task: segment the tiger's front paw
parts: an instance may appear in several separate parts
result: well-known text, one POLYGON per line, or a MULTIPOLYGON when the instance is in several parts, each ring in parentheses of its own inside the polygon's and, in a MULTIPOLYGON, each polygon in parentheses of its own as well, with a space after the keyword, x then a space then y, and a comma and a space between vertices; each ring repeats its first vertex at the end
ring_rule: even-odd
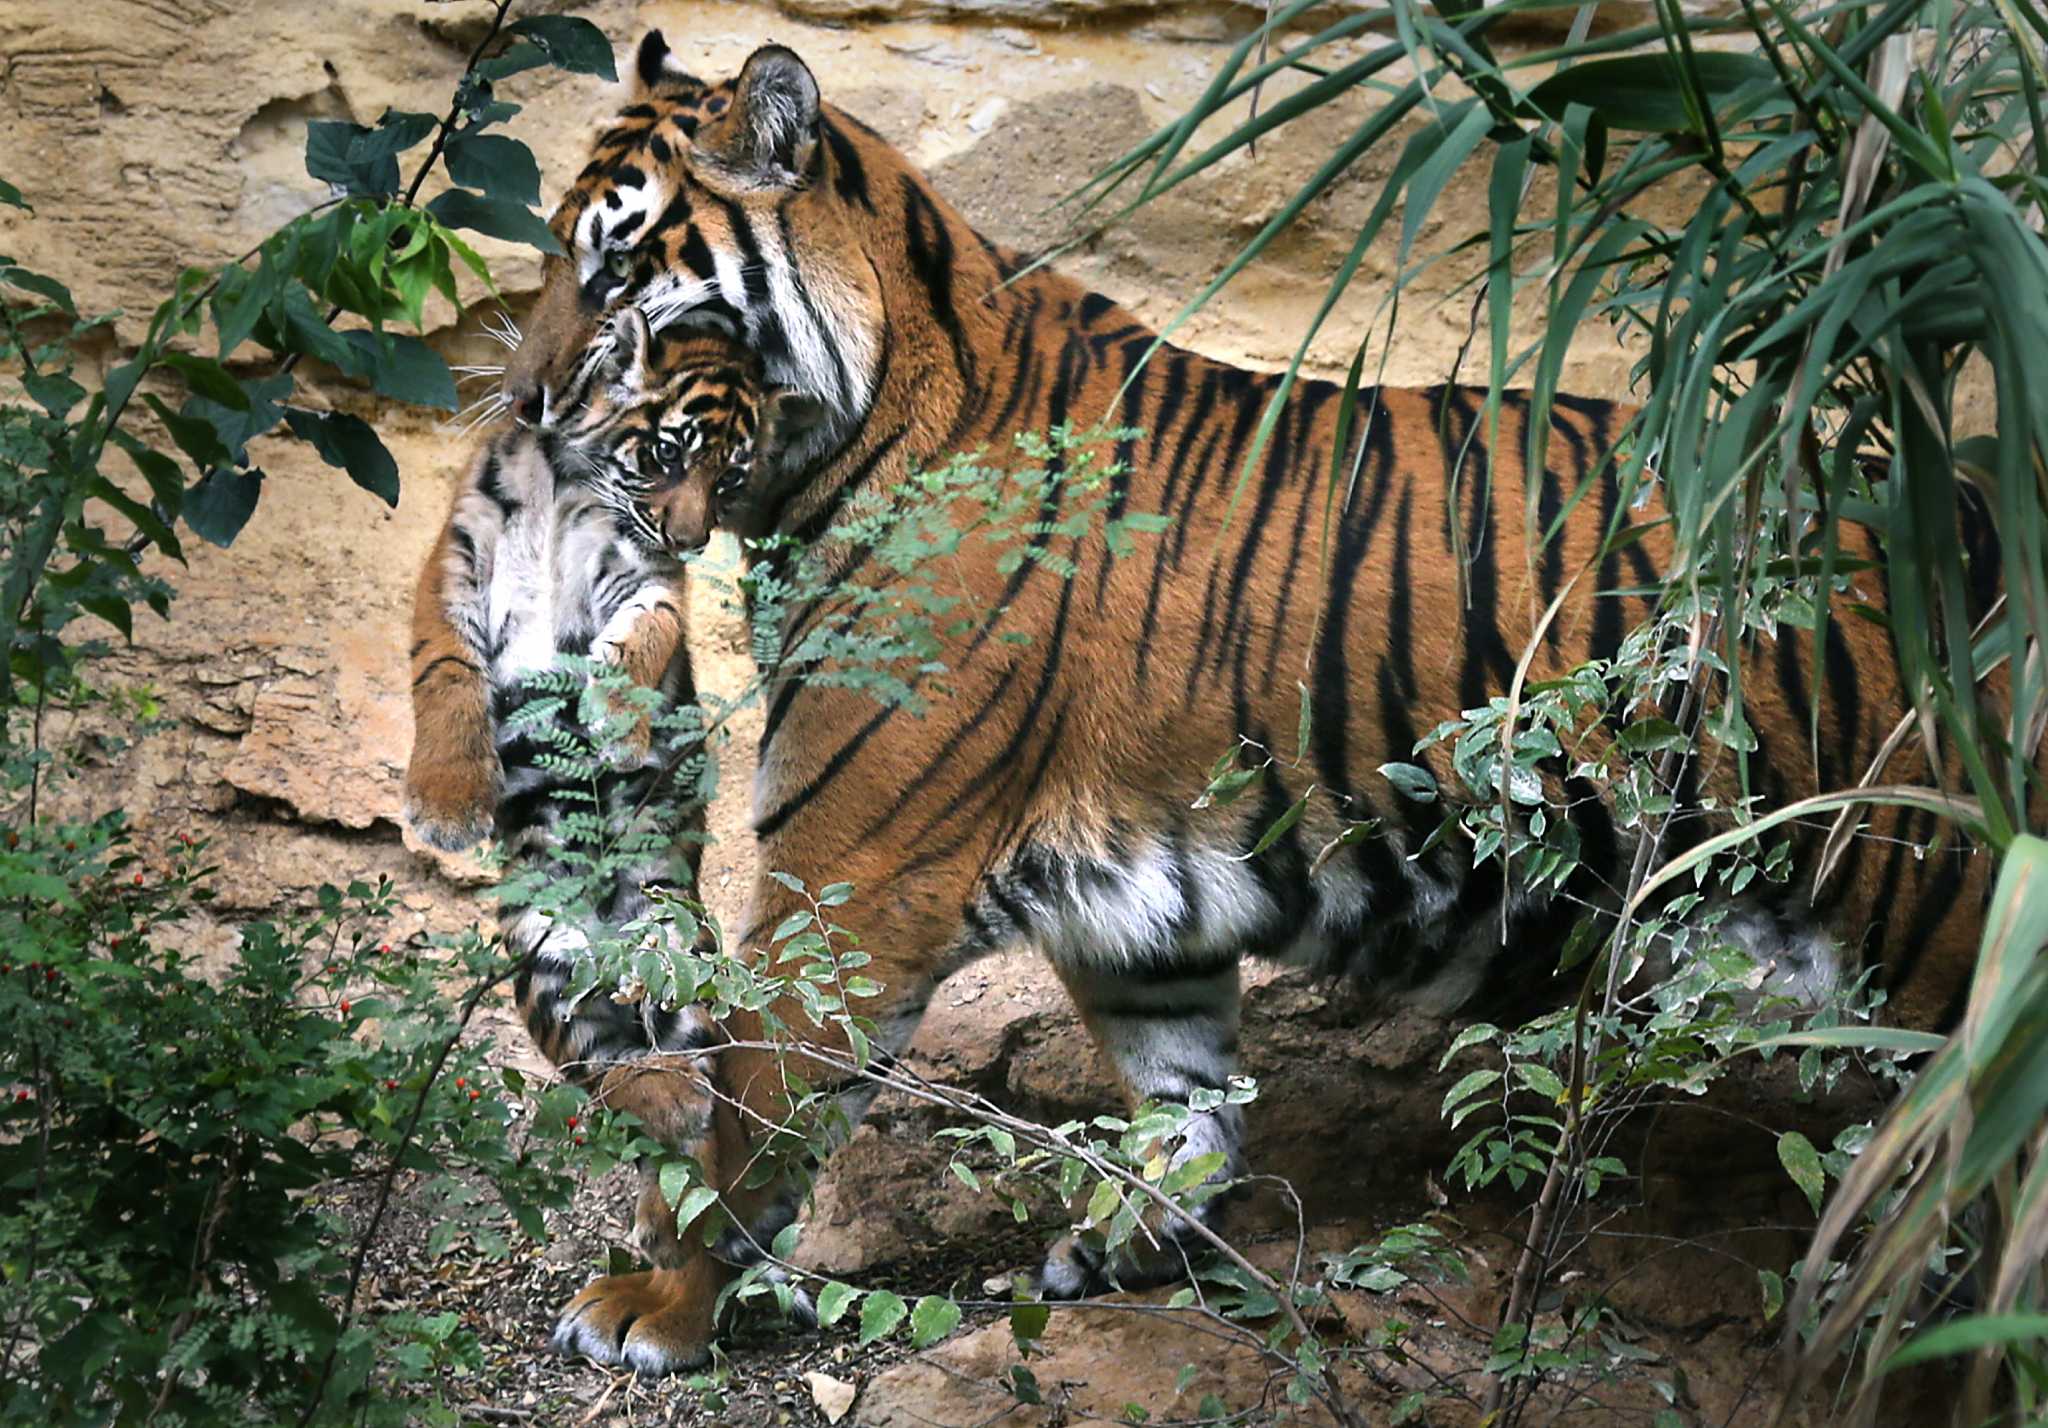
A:
POLYGON ((608 1366, 623 1366, 649 1377, 682 1372, 701 1366, 709 1357, 714 1310, 721 1272, 713 1260, 701 1254, 686 1267, 603 1277, 586 1286, 564 1309, 552 1334, 552 1347, 566 1355, 579 1355, 608 1366))
POLYGON ((492 833, 500 779, 496 762, 473 759, 423 760, 417 754, 407 771, 403 817, 423 843, 450 853, 472 847, 492 833))

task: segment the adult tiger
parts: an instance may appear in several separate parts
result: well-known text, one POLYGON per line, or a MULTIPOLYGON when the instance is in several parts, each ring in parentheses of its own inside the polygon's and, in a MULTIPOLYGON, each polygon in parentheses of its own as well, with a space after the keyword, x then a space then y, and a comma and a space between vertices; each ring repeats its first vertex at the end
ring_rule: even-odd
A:
MULTIPOLYGON (((1102 417, 1143 434, 1118 441, 1110 513, 1163 512, 1171 527, 1129 559, 1111 560, 1100 537, 1038 536, 1079 569, 1073 578, 968 547, 948 573, 1027 642, 990 638, 993 624, 947 636, 945 689, 921 716, 831 684, 790 682, 770 702, 753 796, 760 866, 739 941, 752 946, 804 902, 767 872, 859 888, 834 917, 857 933, 886 989, 873 1014, 889 1051, 906 1042, 937 982, 970 958, 1022 939, 1045 953, 1135 1097, 1179 1100, 1224 1083, 1236 1052, 1239 956, 1252 951, 1355 977, 1436 1009, 1457 1006, 1506 971, 1549 968, 1568 902, 1503 896, 1500 876, 1454 846, 1411 857, 1432 824, 1374 772, 1412 754, 1419 732, 1505 688, 1538 612, 1590 556, 1617 499, 1611 482, 1581 506, 1558 541, 1525 561, 1524 403, 1507 404, 1490 499, 1474 392, 1380 390, 1344 458, 1358 468, 1355 494, 1332 516, 1327 566, 1318 558, 1340 394, 1320 381, 1294 389, 1232 521, 1224 517, 1259 418, 1279 379, 1166 347, 1139 371, 1154 335, 1115 302, 985 241, 885 140, 821 100, 811 72, 786 48, 758 49, 735 78, 711 86, 680 73, 658 32, 639 46, 636 87, 552 220, 560 242, 505 392, 532 421, 564 420, 604 360, 603 315, 631 301, 659 322, 710 322, 744 335, 775 382, 819 399, 815 424, 789 436, 773 498, 747 524, 817 540, 851 496, 970 447, 1006 449, 1013 434, 1102 417), (1313 689, 1315 717, 1306 757, 1268 763, 1247 798, 1194 813, 1209 761, 1239 740, 1291 746, 1301 679, 1313 689), (1342 821, 1378 815, 1387 830, 1311 867, 1342 821), (1250 848, 1311 783, 1327 794, 1258 857, 1250 848), (1469 599, 1459 590, 1454 533, 1471 554, 1469 599)), ((1918 968, 1968 954, 1987 861, 1956 849, 1916 858, 1932 824, 1882 812, 1813 907, 1799 879, 1737 913, 1736 926, 1765 952, 1807 958, 1816 924, 1840 927, 1885 962, 1898 1001, 1928 1011, 1918 968)), ((1824 648, 1818 770, 1810 765, 1807 641, 1765 642, 1749 683, 1753 783, 1772 802, 1859 778, 1905 707, 1886 635, 1871 621, 1834 619, 1824 648)), ((655 1373, 689 1365, 705 1351, 721 1269, 709 1260, 595 1281, 566 1308, 555 1334, 559 1346, 655 1373)), ((1648 600, 1593 592, 1654 586, 1666 548, 1654 531, 1572 586, 1531 670, 1540 680, 1612 651, 1648 600)), ((1545 522, 1607 452, 1628 413, 1604 401, 1560 400, 1536 496, 1545 522)), ((747 1139, 730 1107, 694 1153, 762 1243, 794 1213, 789 1187, 736 1185, 747 1139)), ((1591 894, 1626 865, 1630 844, 1597 788, 1568 785, 1591 894)), ((740 1049, 716 1057, 719 1088, 750 1115, 778 1115, 782 1080, 770 1056, 740 1049)), ((1080 1295, 1102 1283, 1101 1256, 1069 1239, 1046 1262, 1047 1291, 1080 1295)), ((1229 1105, 1196 1119, 1179 1154, 1238 1153, 1240 1112, 1229 1105)), ((1732 799, 1736 775, 1726 759, 1680 791, 1732 799)), ((1890 760, 1887 782, 1928 776, 1912 745, 1890 760)), ((857 1080, 840 1091, 855 1116, 871 1092, 857 1080)), ((858 579, 861 549, 833 551, 858 579)))

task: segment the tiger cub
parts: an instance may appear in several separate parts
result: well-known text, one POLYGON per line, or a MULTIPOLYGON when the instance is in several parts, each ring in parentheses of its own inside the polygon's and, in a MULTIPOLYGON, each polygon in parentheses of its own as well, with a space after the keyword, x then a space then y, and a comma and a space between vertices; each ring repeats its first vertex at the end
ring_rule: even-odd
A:
MULTIPOLYGON (((415 741, 406 776, 405 818, 422 840, 439 849, 461 850, 493 832, 515 868, 565 868, 560 823, 572 810, 590 809, 591 777, 550 766, 545 731, 513 717, 529 697, 528 680, 570 654, 617 666, 659 697, 659 713, 696 700, 686 636, 685 555, 707 541, 717 492, 744 490, 753 460, 761 391, 760 365, 746 350, 715 332, 673 331, 656 337, 636 308, 619 313, 580 406, 549 429, 518 426, 494 437, 477 458, 418 580, 412 653, 415 741)), ((651 1133, 673 1145, 702 1130, 675 1120, 674 1070, 689 1071, 704 1030, 690 1013, 593 994, 574 1002, 566 995, 577 955, 597 929, 567 925, 539 906, 506 914, 505 941, 523 961, 516 992, 526 1023, 543 1053, 606 1104, 638 1115, 651 1133)), ((702 806, 691 805, 672 816, 659 852, 624 869, 597 900, 594 916, 613 932, 649 911, 648 883, 693 888, 701 852, 702 806)), ((672 803, 670 755, 653 744, 645 720, 595 777, 596 811, 617 827, 643 808, 672 803)), ((672 1259, 673 1220, 651 1182, 643 1187, 634 1238, 657 1260, 672 1259)))

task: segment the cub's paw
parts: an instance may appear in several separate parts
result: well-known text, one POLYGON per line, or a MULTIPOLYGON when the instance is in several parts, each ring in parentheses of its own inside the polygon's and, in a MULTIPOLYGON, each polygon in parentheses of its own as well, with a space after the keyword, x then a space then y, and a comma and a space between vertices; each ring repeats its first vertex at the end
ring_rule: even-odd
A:
POLYGON ((493 829, 499 777, 495 762, 485 765, 474 761, 448 762, 423 765, 416 761, 407 773, 403 817, 419 838, 431 847, 451 852, 464 850, 489 837, 493 829))
POLYGON ((1083 1232, 1066 1235, 1051 1245, 1039 1273, 1039 1290, 1046 1299, 1073 1300, 1117 1291, 1146 1289, 1185 1278, 1189 1272, 1188 1256, 1174 1239, 1162 1236, 1158 1247, 1133 1242, 1113 1256, 1105 1254, 1099 1235, 1083 1232))
POLYGON ((689 1371, 708 1361, 719 1273, 709 1260, 701 1257, 691 1267, 674 1270, 663 1269, 599 1278, 580 1292, 561 1313, 550 1342, 561 1354, 586 1357, 602 1365, 627 1367, 646 1377, 689 1371))

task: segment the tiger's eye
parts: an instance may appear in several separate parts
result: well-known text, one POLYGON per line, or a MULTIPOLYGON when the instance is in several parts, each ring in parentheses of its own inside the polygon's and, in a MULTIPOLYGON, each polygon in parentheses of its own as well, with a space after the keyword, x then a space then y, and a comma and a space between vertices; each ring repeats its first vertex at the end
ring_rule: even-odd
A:
POLYGON ((633 260, 630 250, 620 248, 612 250, 607 256, 606 263, 608 271, 617 278, 623 279, 629 277, 633 268, 633 260))
POLYGON ((681 446, 673 439, 667 436, 661 436, 654 442, 653 453, 656 461, 665 468, 673 468, 679 465, 683 455, 681 446))

